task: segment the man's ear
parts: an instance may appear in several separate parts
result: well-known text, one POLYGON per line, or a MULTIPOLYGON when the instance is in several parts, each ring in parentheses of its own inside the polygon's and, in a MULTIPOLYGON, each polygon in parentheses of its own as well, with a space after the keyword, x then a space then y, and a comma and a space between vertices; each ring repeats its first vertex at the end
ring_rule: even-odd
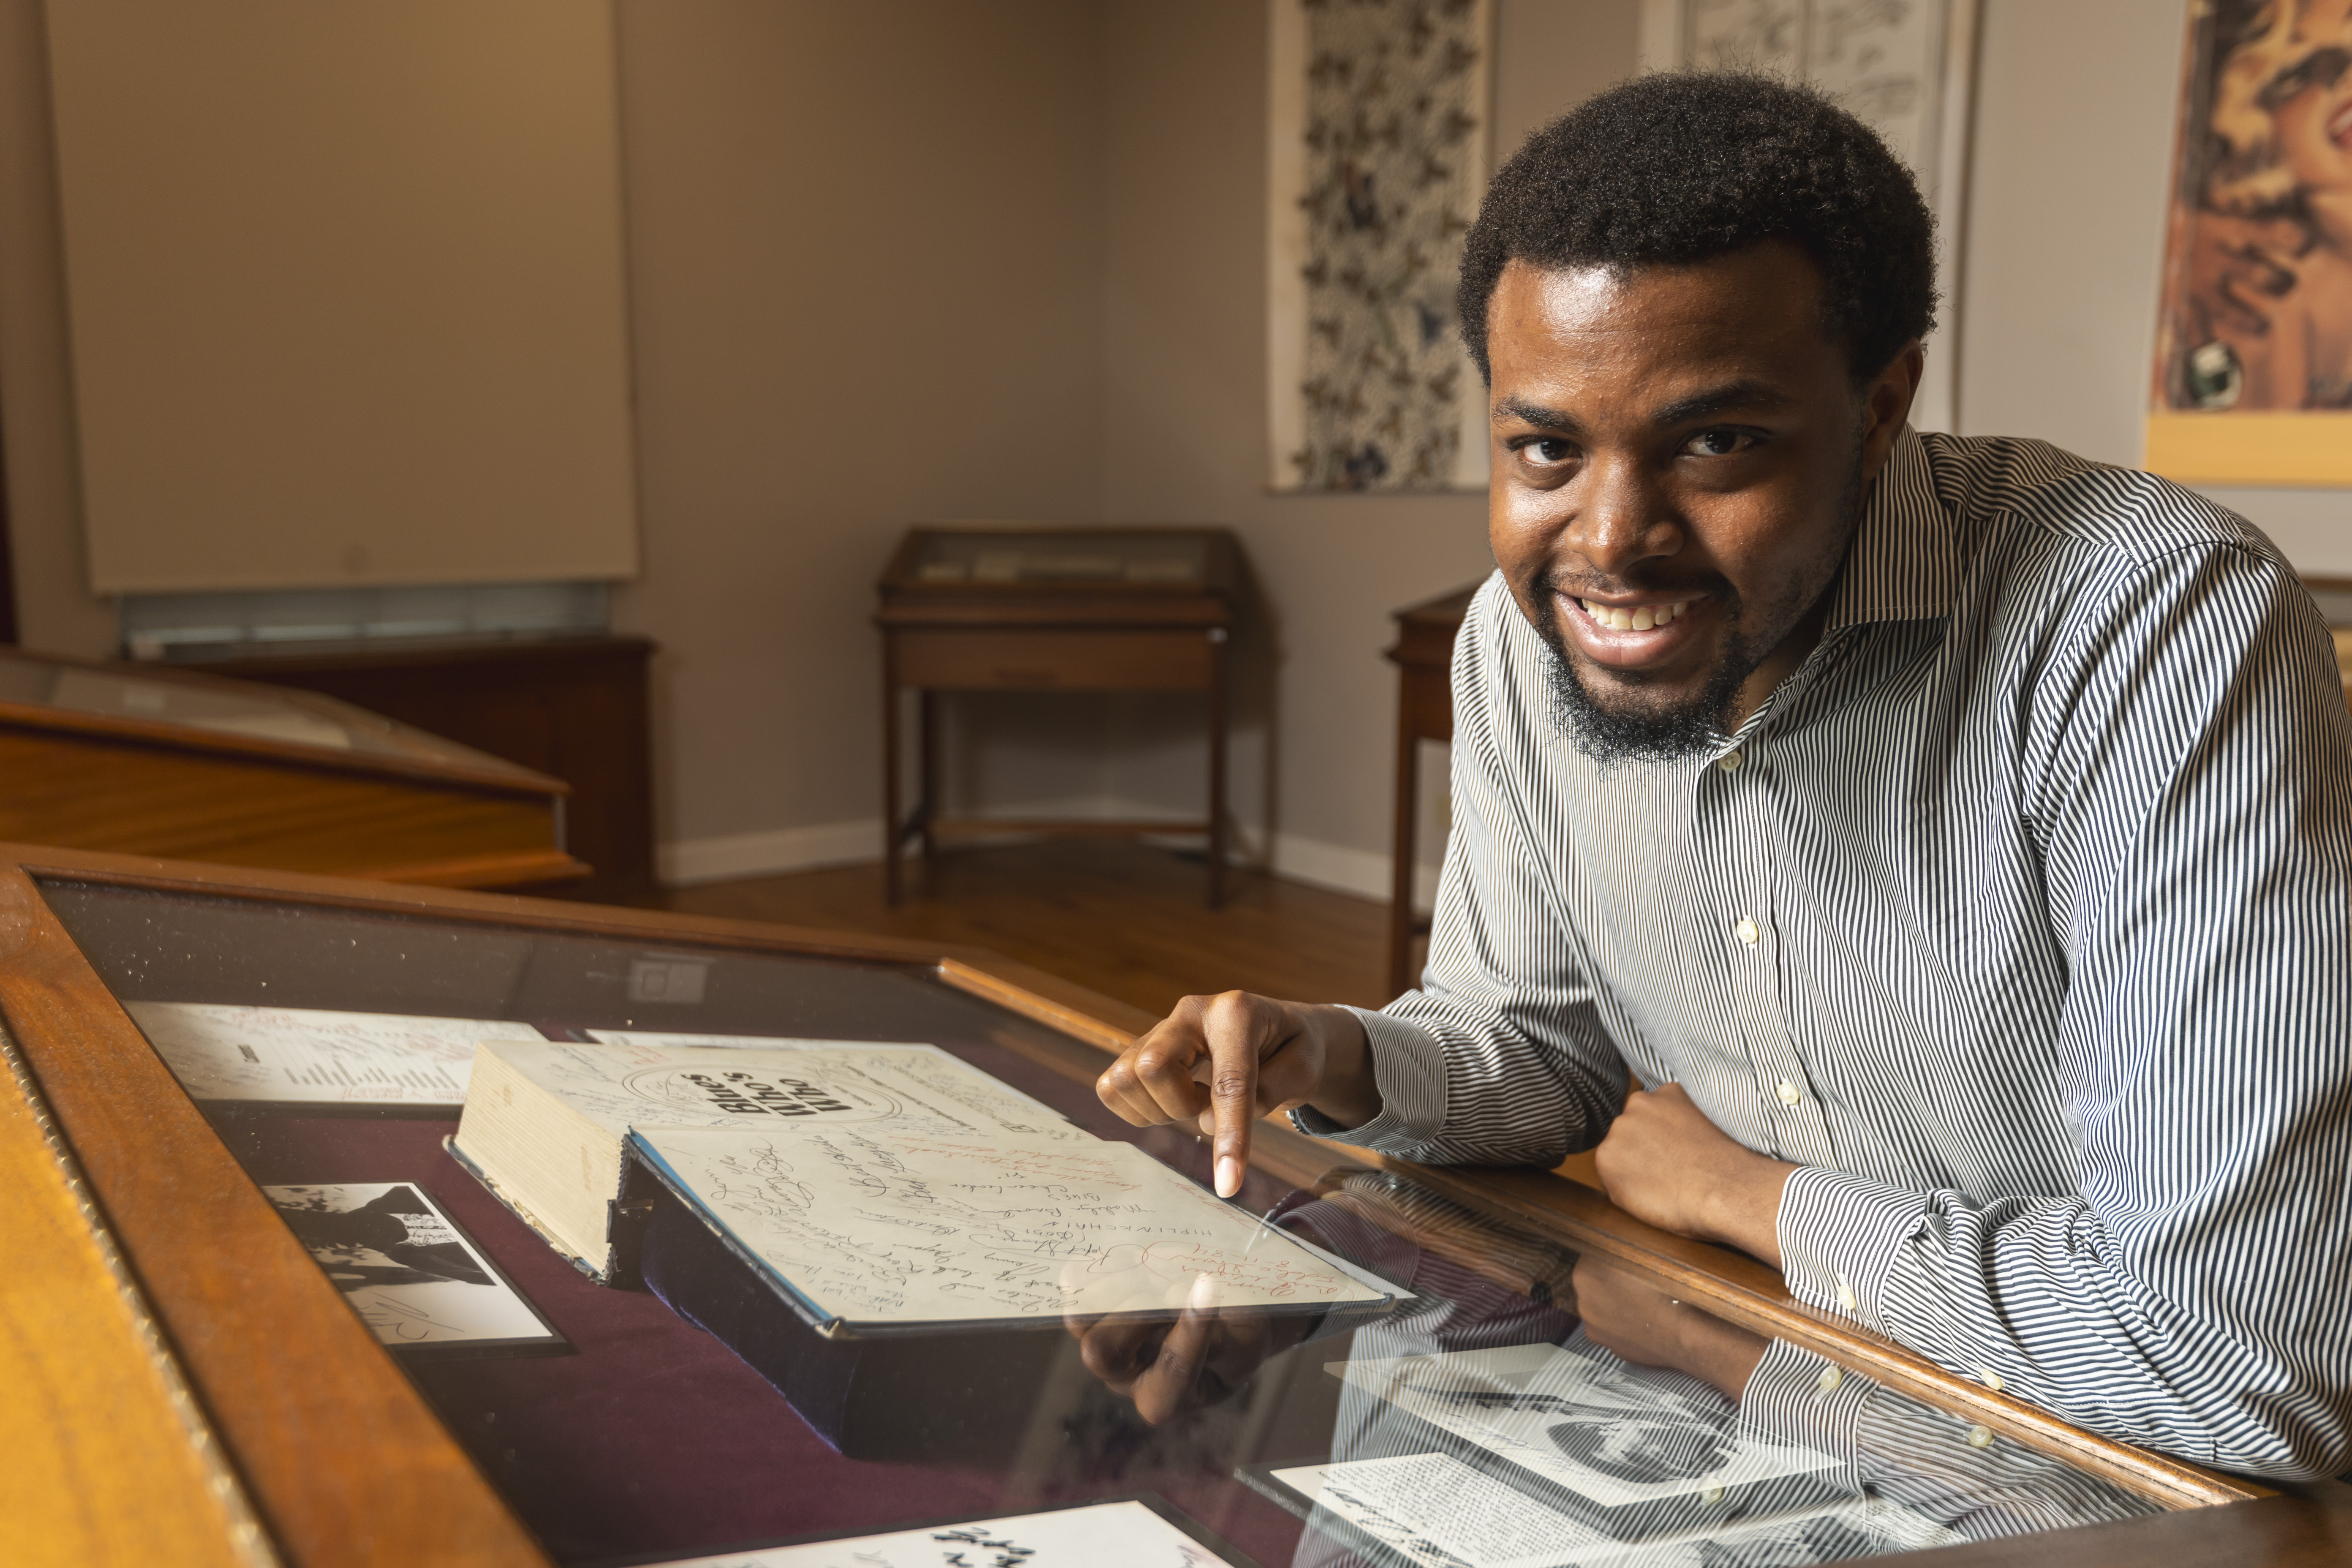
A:
POLYGON ((1865 391, 1864 401, 1864 478, 1873 479, 1883 466, 1906 420, 1924 372, 1924 346, 1915 339, 1895 354, 1865 391))

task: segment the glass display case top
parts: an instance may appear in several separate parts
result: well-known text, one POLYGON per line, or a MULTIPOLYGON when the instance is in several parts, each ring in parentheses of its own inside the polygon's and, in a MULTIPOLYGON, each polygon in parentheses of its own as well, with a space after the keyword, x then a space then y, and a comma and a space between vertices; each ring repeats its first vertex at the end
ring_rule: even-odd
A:
MULTIPOLYGON (((1046 1511, 1097 1507, 1068 1529, 1181 1531, 1192 1563, 1340 1568, 1528 1568, 1830 1563, 2158 1512, 2132 1491, 1822 1363, 1818 1404, 1759 1410, 1698 1372, 1622 1357, 1581 1331, 1574 1303, 1598 1264, 1395 1172, 1337 1163, 1317 1178, 1254 1168, 1235 1205, 1251 1224, 1381 1285, 1389 1304, 1372 1313, 1242 1305, 1214 1270, 1179 1280, 1181 1311, 1052 1311, 1030 1322, 831 1343, 745 1305, 760 1293, 695 1294, 695 1268, 734 1268, 725 1249, 688 1257, 703 1227, 647 1232, 641 1277, 597 1284, 450 1155, 455 1108, 375 1110, 331 1091, 363 1073, 312 1063, 318 1102, 258 1104, 209 1089, 155 1021, 170 1008, 250 1009, 249 1057, 312 1033, 312 1053, 355 1052, 351 1041, 482 1036, 614 1049, 613 1030, 679 1037, 931 1044, 1051 1114, 1075 1151, 1118 1142, 1205 1187, 1206 1146, 1171 1127, 1139 1131, 1106 1111, 1090 1088, 1098 1052, 1018 1012, 947 984, 934 967, 725 945, 682 929, 661 937, 181 893, 43 876, 41 894, 116 997, 128 1005, 252 1179, 269 1191, 493 1485, 561 1562, 730 1552, 727 1563, 761 1563, 758 1542, 881 1535, 940 1520, 1006 1521, 971 1540, 1016 1542, 1046 1511), (493 1353, 406 1356, 398 1340, 428 1335, 411 1305, 499 1287, 518 1294, 493 1353)), ((1040 1214, 1080 1200, 1077 1163, 1005 1180, 901 1182, 873 1120, 801 1145, 779 1132, 732 1181, 734 1200, 789 1218, 815 1180, 795 1181, 790 1163, 859 1152, 875 1236, 825 1243, 961 1269, 949 1238, 991 1226, 994 1276, 1042 1289, 1104 1263, 1075 1242, 1125 1210, 1040 1214)), ((1184 1253, 1159 1222, 1138 1219, 1119 1268, 1184 1253)), ((1806 1353, 1749 1336, 1769 1358, 1806 1353)))
POLYGON ((356 754, 427 761, 530 778, 538 776, 515 764, 316 693, 215 679, 152 674, 121 667, 55 658, 15 649, 0 650, 0 702, 55 709, 75 713, 182 725, 204 731, 356 754))
POLYGON ((1196 533, 1108 531, 922 531, 912 568, 912 580, 919 584, 1105 586, 1115 585, 1169 588, 1200 587, 1207 577, 1208 535, 1196 533))

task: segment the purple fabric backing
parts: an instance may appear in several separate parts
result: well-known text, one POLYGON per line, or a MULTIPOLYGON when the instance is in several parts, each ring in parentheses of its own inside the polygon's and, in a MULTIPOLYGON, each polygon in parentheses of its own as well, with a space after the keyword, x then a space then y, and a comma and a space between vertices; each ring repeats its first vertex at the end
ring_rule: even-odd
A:
MULTIPOLYGON (((576 1355, 450 1361, 406 1366, 450 1430, 556 1558, 566 1563, 651 1552, 685 1555, 740 1542, 810 1533, 859 1534, 919 1520, 1020 1512, 1056 1503, 1152 1491, 1268 1567, 1290 1563, 1303 1528, 1296 1518, 1231 1478, 1232 1457, 1174 1467, 1094 1455, 1096 1474, 1054 1486, 975 1468, 858 1462, 843 1458, 803 1423, 777 1392, 718 1341, 682 1321, 649 1292, 604 1289, 579 1274, 456 1163, 440 1145, 454 1121, 246 1114, 219 1123, 225 1140, 257 1184, 415 1181, 464 1226, 576 1349, 576 1355)), ((1194 1139, 1162 1129, 1141 1136, 1094 1103, 1092 1094, 1001 1047, 957 1043, 959 1054, 1104 1135, 1141 1143, 1173 1166, 1205 1181, 1209 1155, 1194 1139)), ((1253 1172, 1244 1200, 1263 1213, 1290 1190, 1253 1172)))

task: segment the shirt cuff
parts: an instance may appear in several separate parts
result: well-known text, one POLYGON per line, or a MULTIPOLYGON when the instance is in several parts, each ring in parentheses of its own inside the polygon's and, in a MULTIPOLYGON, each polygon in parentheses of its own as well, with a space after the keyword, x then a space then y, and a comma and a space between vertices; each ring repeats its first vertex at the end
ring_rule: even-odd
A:
POLYGON ((1862 1415, 1879 1385, 1784 1341, 1770 1343, 1742 1392, 1739 1403, 1740 1432, 1781 1444, 1812 1448, 1851 1467, 1858 1458, 1857 1429, 1862 1415))
POLYGON ((1882 1333, 1888 1331, 1880 1311, 1883 1292, 1902 1246, 1916 1231, 1928 1205, 1925 1194, 1825 1167, 1804 1166, 1791 1175, 1782 1190, 1776 1227, 1787 1288, 1801 1301, 1848 1316, 1882 1333))
POLYGON ((1342 1129, 1308 1105, 1291 1111, 1292 1124, 1301 1132, 1331 1142, 1402 1155, 1436 1136, 1444 1124, 1446 1101, 1444 1056, 1439 1041, 1417 1025, 1376 1011, 1349 1007, 1365 1029, 1381 1109, 1374 1118, 1355 1129, 1342 1129))

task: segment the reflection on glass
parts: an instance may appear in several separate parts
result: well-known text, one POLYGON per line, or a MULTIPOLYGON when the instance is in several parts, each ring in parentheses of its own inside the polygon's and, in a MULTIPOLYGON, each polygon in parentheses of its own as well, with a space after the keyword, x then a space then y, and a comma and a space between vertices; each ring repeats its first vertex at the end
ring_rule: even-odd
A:
MULTIPOLYGON (((719 1289, 691 1300, 591 1282, 449 1158, 447 1106, 355 1116, 343 1107, 204 1103, 226 1143, 263 1186, 406 1183, 464 1231, 575 1353, 418 1363, 410 1374, 448 1427, 559 1561, 678 1555, 780 1537, 867 1535, 926 1520, 1000 1518, 1148 1493, 1266 1568, 1557 1568, 1562 1564, 1807 1564, 2141 1514, 2149 1504, 2003 1439, 1974 1443, 1969 1424, 1749 1335, 1565 1251, 1387 1173, 1347 1170, 1301 1191, 1254 1171, 1242 1194, 1247 1217, 1402 1288, 1387 1314, 1244 1309, 1195 1279, 1178 1315, 1123 1313, 895 1340, 845 1338, 824 1363, 747 1340, 740 1301, 719 1289), (1672 1309, 1674 1353, 1617 1354, 1579 1320, 1606 1290, 1638 1311, 1672 1309)), ((308 1008, 512 1024, 591 1049, 600 1031, 930 1042, 1085 1131, 1205 1185, 1207 1149, 1175 1129, 1131 1130, 1094 1100, 1086 1048, 915 967, 699 946, 681 931, 653 946, 614 936, 43 881, 44 897, 117 996, 128 1002, 308 1008)), ((891 1219, 919 1248, 920 1206, 899 1204, 891 1219)), ((699 1224, 665 1234, 724 1247, 699 1224)))

